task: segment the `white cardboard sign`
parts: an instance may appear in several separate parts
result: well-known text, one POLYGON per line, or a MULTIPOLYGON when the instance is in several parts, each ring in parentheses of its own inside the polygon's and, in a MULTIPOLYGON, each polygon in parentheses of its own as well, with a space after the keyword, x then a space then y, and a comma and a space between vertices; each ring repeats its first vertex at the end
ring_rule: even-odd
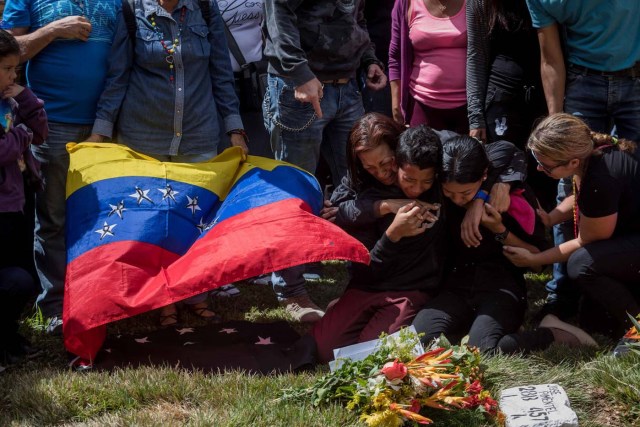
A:
POLYGON ((578 417, 570 407, 570 402, 564 389, 559 384, 543 384, 514 387, 502 391, 500 397, 500 409, 505 415, 507 427, 578 427, 578 417))

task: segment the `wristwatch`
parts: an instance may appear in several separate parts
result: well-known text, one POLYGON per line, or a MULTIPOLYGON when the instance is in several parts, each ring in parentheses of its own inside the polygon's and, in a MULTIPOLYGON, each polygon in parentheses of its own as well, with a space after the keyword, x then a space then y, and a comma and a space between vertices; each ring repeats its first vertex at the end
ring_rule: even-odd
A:
POLYGON ((505 230, 504 231, 500 233, 496 233, 494 236, 494 239, 498 242, 502 244, 504 243, 509 234, 509 230, 505 228, 505 230))

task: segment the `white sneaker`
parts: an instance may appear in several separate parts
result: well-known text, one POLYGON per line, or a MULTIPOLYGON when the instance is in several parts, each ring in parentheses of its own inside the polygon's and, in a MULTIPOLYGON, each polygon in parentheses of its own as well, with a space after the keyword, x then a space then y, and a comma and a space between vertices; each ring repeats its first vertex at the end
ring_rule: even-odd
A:
POLYGON ((594 339, 585 331, 577 327, 564 322, 552 314, 547 314, 542 320, 539 325, 539 328, 549 328, 554 334, 554 338, 556 342, 568 345, 573 347, 582 345, 583 346, 588 346, 597 347, 598 345, 594 339), (556 330, 562 332, 556 334, 556 330))
POLYGON ((310 299, 308 295, 302 295, 300 296, 287 298, 280 301, 280 305, 284 307, 294 320, 307 323, 313 323, 318 321, 326 314, 310 299))
POLYGON ((249 283, 258 285, 271 286, 272 282, 271 277, 272 279, 272 274, 264 274, 266 275, 261 275, 256 277, 249 280, 249 283))

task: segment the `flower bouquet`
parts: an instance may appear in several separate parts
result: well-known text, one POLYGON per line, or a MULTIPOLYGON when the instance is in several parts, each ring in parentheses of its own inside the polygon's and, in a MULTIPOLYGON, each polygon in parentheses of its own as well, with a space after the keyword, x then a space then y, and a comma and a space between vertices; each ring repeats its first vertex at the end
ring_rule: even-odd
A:
POLYGON ((344 360, 336 370, 316 380, 310 387, 285 389, 281 399, 310 399, 314 406, 335 402, 344 404, 347 409, 358 413, 361 421, 372 427, 400 427, 406 422, 431 425, 434 421, 424 414, 432 408, 439 410, 471 410, 481 412, 488 416, 501 418, 497 403, 482 385, 483 374, 480 366, 481 356, 477 349, 468 347, 465 342, 458 346, 453 346, 443 338, 435 342, 425 354, 415 355, 414 350, 419 342, 418 335, 407 329, 402 329, 397 336, 382 336, 376 349, 362 361, 344 360))

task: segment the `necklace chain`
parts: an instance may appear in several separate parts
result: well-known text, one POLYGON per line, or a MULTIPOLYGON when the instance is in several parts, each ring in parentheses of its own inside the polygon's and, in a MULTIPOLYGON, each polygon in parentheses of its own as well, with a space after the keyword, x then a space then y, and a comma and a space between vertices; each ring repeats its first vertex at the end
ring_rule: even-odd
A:
POLYGON ((572 186, 574 198, 573 208, 574 232, 574 237, 578 239, 579 231, 579 209, 578 205, 579 189, 577 185, 577 181, 575 175, 572 178, 572 186))
POLYGON ((178 26, 178 32, 177 37, 173 39, 170 46, 164 41, 164 35, 157 27, 155 19, 156 15, 155 14, 150 17, 150 22, 156 34, 160 36, 160 42, 166 55, 165 56, 165 60, 168 64, 170 73, 169 78, 170 83, 173 83, 175 79, 174 55, 181 43, 181 35, 186 13, 186 7, 182 6, 180 13, 180 16, 178 26))

